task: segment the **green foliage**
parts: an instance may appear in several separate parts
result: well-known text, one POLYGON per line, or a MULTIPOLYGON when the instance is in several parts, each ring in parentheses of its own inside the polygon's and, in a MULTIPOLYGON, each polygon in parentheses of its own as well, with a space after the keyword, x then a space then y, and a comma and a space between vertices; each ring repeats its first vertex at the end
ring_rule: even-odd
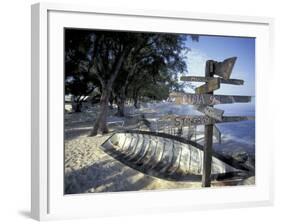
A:
POLYGON ((83 100, 82 96, 87 96, 93 91, 95 87, 99 86, 98 80, 94 77, 90 76, 88 69, 89 62, 88 53, 91 46, 90 31, 84 30, 79 30, 79 31, 71 29, 66 29, 65 32, 65 94, 73 94, 75 101, 80 102, 78 101, 83 100))
MULTIPOLYGON (((167 99, 169 91, 182 89, 184 87, 178 83, 178 75, 187 71, 185 53, 189 50, 186 46, 187 35, 177 34, 155 33, 127 32, 118 32, 114 31, 66 29, 65 32, 65 87, 66 93, 70 93, 76 96, 88 94, 94 87, 98 87, 102 90, 106 88, 117 98, 128 98, 145 97, 158 100, 167 99)), ((198 36, 190 35, 192 40, 198 41, 198 36)))

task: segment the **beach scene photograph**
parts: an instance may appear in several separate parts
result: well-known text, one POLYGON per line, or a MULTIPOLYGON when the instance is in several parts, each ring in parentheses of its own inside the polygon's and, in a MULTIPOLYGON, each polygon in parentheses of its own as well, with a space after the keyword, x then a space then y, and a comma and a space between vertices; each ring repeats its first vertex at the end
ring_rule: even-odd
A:
POLYGON ((73 194, 186 189, 222 188, 255 185, 255 67, 255 38, 250 37, 151 32, 65 28, 64 33, 64 106, 64 168, 64 194, 73 194))

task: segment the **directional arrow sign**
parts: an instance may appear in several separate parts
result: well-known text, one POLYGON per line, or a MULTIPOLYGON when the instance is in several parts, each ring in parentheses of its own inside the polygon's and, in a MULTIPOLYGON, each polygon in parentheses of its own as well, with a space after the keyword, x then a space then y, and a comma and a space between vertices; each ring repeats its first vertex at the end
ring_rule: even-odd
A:
POLYGON ((218 123, 231 122, 235 122, 249 120, 253 120, 256 118, 253 116, 224 116, 222 119, 222 121, 216 121, 216 120, 212 118, 207 116, 193 115, 182 116, 176 115, 168 115, 160 118, 160 120, 173 121, 175 127, 176 126, 177 127, 195 125, 208 125, 218 123))
POLYGON ((227 59, 222 62, 214 62, 214 74, 215 74, 223 78, 224 79, 229 79, 230 76, 233 68, 236 61, 237 57, 232 57, 227 59))
MULTIPOLYGON (((193 76, 182 76, 181 79, 181 81, 198 82, 208 82, 214 78, 209 77, 193 76)), ((220 82, 221 83, 226 84, 239 85, 243 85, 244 83, 244 81, 239 79, 227 79, 227 80, 220 78, 218 78, 220 82)))
POLYGON ((201 86, 196 88, 195 91, 198 94, 202 94, 206 93, 211 92, 220 88, 220 82, 218 78, 212 78, 214 79, 210 79, 210 81, 209 81, 205 84, 201 86))
POLYGON ((250 102, 251 100, 251 96, 240 96, 222 95, 202 94, 181 93, 175 93, 175 92, 170 94, 170 99, 178 104, 182 104, 201 105, 209 105, 224 104, 239 103, 243 103, 250 102))
POLYGON ((224 112, 224 110, 219 109, 207 106, 202 105, 194 107, 199 111, 210 117, 215 119, 216 120, 222 121, 222 117, 224 112))

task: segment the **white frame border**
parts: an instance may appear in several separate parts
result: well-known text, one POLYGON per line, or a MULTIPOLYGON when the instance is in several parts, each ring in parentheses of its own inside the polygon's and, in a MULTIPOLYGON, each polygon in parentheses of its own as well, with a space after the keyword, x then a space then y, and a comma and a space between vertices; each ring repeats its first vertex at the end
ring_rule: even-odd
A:
MULTIPOLYGON (((48 11, 53 11, 91 13, 95 13, 119 15, 128 15, 146 17, 160 17, 172 19, 176 18, 206 21, 224 21, 238 23, 251 23, 268 25, 271 49, 269 49, 271 57, 273 58, 273 32, 274 20, 271 18, 267 18, 243 16, 237 16, 183 12, 176 12, 148 10, 107 9, 90 6, 69 5, 48 3, 39 3, 32 5, 31 18, 31 25, 32 31, 31 35, 32 49, 32 64, 31 68, 32 78, 32 106, 31 111, 32 121, 31 144, 32 142, 31 153, 31 216, 38 220, 45 220, 63 218, 68 218, 68 217, 53 215, 49 213, 48 203, 49 193, 49 185, 48 162, 49 158, 48 151, 48 64, 48 11)), ((271 184, 268 200, 255 202, 239 203, 216 204, 215 208, 236 207, 244 207, 265 205, 269 205, 273 204, 273 175, 270 178, 271 184)), ((191 207, 171 207, 171 211, 184 211, 188 209, 207 209, 214 208, 214 205, 206 205, 191 207)), ((86 216, 96 216, 93 214, 86 214, 86 216)), ((273 164, 271 164, 271 170, 273 174, 273 164)), ((141 212, 149 213, 145 209, 141 212)), ((81 214, 80 217, 85 217, 85 214, 81 214)), ((273 155, 270 156, 273 162, 273 155)), ((272 68, 272 66, 267 67, 272 68)), ((270 71, 268 72, 274 74, 270 71)))

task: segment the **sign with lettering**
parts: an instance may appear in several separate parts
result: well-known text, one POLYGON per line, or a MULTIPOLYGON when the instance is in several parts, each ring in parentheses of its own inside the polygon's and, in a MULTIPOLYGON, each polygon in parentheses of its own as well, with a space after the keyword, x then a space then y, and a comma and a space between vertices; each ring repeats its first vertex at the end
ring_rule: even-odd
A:
POLYGON ((209 105, 224 104, 239 103, 243 103, 250 102, 251 100, 251 96, 239 96, 223 95, 203 94, 180 93, 179 93, 171 93, 170 95, 170 99, 178 104, 182 104, 201 105, 209 105))
POLYGON ((224 110, 219 109, 212 107, 203 105, 199 105, 199 106, 194 107, 199 111, 210 117, 215 119, 216 120, 222 121, 222 115, 223 117, 224 110))
POLYGON ((202 94, 211 92, 220 88, 220 82, 218 78, 215 78, 211 79, 205 84, 201 86, 196 88, 195 91, 196 94, 202 94))
MULTIPOLYGON (((180 81, 197 82, 208 82, 212 80, 214 78, 209 77, 197 76, 182 76, 180 79, 182 80, 180 81)), ((219 79, 220 83, 227 84, 238 85, 242 85, 244 84, 244 80, 236 79, 227 79, 227 80, 220 78, 216 78, 219 79)))
POLYGON ((160 122, 162 120, 171 121, 173 121, 173 125, 177 127, 180 127, 194 125, 208 125, 217 123, 234 122, 249 120, 253 120, 256 118, 253 116, 224 116, 221 121, 219 121, 207 116, 195 115, 168 115, 160 118, 160 122))

